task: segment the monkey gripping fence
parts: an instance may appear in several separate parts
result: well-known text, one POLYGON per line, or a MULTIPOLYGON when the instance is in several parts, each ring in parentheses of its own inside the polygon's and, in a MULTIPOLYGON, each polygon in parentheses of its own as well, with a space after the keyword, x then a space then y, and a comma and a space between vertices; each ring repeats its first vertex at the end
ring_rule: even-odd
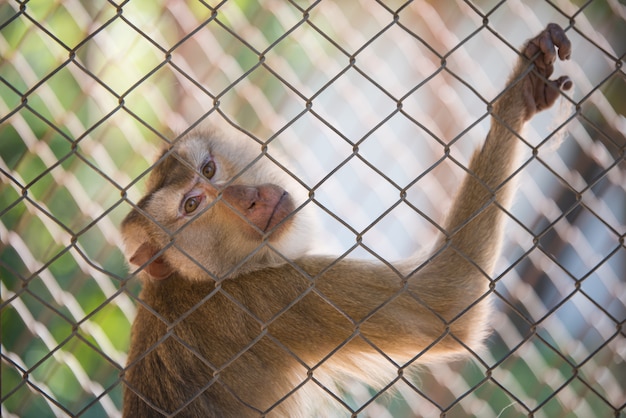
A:
POLYGON ((576 90, 561 99, 562 106, 535 117, 525 136, 529 146, 518 172, 521 187, 509 217, 503 252, 493 277, 494 330, 485 353, 470 353, 470 360, 421 366, 415 380, 401 373, 379 392, 355 382, 337 389, 321 388, 339 416, 403 417, 407 416, 496 417, 626 416, 626 251, 624 240, 626 229, 626 84, 623 66, 626 49, 626 7, 617 1, 402 2, 398 1, 261 1, 183 2, 163 1, 10 1, 0 4, 0 153, 1 401, 2 417, 79 416, 117 416, 121 411, 122 373, 139 289, 138 279, 128 276, 120 249, 119 223, 143 190, 143 178, 160 146, 202 122, 239 130, 308 188, 321 225, 316 250, 365 258, 397 259, 428 246, 437 233, 436 225, 462 177, 469 155, 487 133, 487 104, 499 92, 524 40, 553 20, 565 28, 573 44, 573 60, 556 67, 573 79, 576 90))

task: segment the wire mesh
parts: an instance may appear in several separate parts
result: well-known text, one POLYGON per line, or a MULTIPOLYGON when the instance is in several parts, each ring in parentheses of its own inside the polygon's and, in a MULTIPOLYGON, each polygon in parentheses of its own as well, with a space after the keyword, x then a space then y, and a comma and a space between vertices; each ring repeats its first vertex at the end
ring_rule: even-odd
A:
POLYGON ((626 220, 626 79, 623 68, 626 43, 626 6, 614 0, 581 2, 559 1, 454 2, 400 1, 260 1, 185 2, 136 0, 127 2, 66 0, 58 2, 10 1, 0 5, 0 245, 2 369, 1 414, 5 417, 120 416, 123 372, 140 284, 128 275, 121 252, 120 221, 142 194, 144 176, 163 145, 200 124, 225 125, 264 145, 280 166, 287 167, 314 193, 320 229, 314 237, 315 251, 371 259, 395 260, 427 248, 437 235, 436 225, 462 177, 471 152, 487 135, 486 104, 498 94, 524 40, 553 20, 566 28, 573 44, 574 58, 557 69, 574 80, 575 89, 560 107, 537 116, 527 130, 528 149, 521 169, 518 196, 510 214, 502 256, 494 274, 496 311, 487 351, 464 361, 422 366, 416 380, 399 379, 378 392, 356 381, 320 394, 335 404, 337 416, 499 416, 625 416, 626 220), (398 190, 405 190, 407 205, 398 205, 398 190))

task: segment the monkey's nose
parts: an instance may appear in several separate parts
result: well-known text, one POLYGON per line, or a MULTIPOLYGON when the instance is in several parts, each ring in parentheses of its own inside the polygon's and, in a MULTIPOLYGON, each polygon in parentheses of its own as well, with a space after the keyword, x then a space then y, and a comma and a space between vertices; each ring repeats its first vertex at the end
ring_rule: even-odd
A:
POLYGON ((294 210, 294 206, 288 193, 279 186, 272 184, 265 184, 257 186, 248 186, 236 185, 230 186, 222 191, 222 198, 231 205, 251 223, 261 230, 266 231, 272 228, 282 221, 286 216, 294 210))

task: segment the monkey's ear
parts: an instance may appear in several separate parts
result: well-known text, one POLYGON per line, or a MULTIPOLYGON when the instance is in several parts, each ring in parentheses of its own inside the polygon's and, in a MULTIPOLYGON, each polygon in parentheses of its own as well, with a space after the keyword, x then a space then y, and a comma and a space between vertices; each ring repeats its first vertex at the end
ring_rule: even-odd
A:
POLYGON ((169 264, 160 256, 153 260, 154 255, 159 251, 153 247, 153 246, 147 243, 142 243, 137 249, 133 255, 129 259, 129 263, 137 267, 144 266, 143 269, 151 278, 159 280, 165 279, 173 273, 173 270, 169 264))

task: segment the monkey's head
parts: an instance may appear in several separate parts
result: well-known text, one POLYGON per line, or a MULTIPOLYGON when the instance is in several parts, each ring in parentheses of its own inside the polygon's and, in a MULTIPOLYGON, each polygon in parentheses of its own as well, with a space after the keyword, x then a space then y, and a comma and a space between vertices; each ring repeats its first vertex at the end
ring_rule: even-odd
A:
POLYGON ((286 259, 298 258, 308 250, 308 241, 302 239, 306 225, 299 207, 305 200, 292 194, 302 189, 264 156, 240 138, 226 138, 216 133, 195 133, 187 136, 165 151, 152 170, 147 183, 147 193, 135 206, 122 222, 126 258, 132 267, 142 269, 142 276, 154 279, 165 279, 175 274, 179 276, 198 280, 229 277, 260 268, 284 263, 286 259))

